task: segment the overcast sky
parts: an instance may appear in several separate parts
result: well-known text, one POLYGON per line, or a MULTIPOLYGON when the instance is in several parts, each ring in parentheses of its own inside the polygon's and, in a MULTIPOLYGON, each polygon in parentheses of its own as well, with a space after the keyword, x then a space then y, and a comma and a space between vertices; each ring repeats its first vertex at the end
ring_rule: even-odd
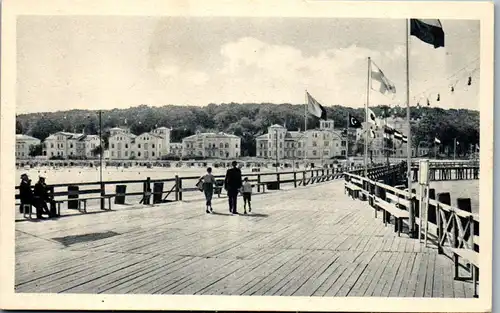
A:
MULTIPOLYGON (((301 103, 305 102, 305 90, 326 106, 337 104, 361 108, 366 100, 367 72, 367 57, 371 57, 398 89, 395 99, 371 92, 371 104, 405 103, 406 96, 405 55, 405 21, 400 19, 266 18, 151 17, 27 16, 18 18, 17 31, 18 64, 17 79, 17 113, 53 111, 72 109, 101 109, 124 108, 145 104, 156 106, 175 104, 204 106, 210 103, 246 102, 301 103)), ((479 49, 479 21, 443 20, 446 48, 435 49, 413 37, 410 42, 411 103, 415 106, 419 99, 424 103, 428 95, 433 106, 478 109, 479 49), (473 69, 473 84, 467 87, 467 77, 473 69), (450 84, 457 84, 454 93, 450 93, 450 84), (441 102, 435 102, 438 91, 441 98, 441 102), (458 76, 447 79, 458 72, 458 76)))

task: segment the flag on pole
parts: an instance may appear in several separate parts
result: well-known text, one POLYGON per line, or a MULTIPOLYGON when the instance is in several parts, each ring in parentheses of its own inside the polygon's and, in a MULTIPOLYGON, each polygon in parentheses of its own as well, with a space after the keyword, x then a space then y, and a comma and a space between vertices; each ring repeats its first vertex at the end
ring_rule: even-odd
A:
POLYGON ((308 106, 307 104, 308 111, 310 114, 315 116, 318 118, 325 120, 327 119, 326 112, 326 111, 322 105, 317 101, 307 92, 306 91, 308 102, 308 106))
POLYGON ((378 91, 383 94, 390 94, 395 95, 396 91, 395 85, 388 79, 387 78, 379 67, 373 62, 371 62, 371 78, 372 80, 371 84, 371 88, 376 91, 378 91))
POLYGON ((350 112, 348 116, 349 120, 349 127, 356 128, 360 128, 362 127, 361 123, 358 119, 353 116, 350 115, 350 112))
POLYGON ((399 131, 395 130, 394 133, 394 138, 401 141, 403 138, 403 136, 399 131))
POLYGON ((408 141, 408 140, 407 136, 403 135, 402 137, 402 141, 403 143, 407 143, 408 141))
POLYGON ((379 124, 379 120, 376 116, 374 112, 372 110, 368 108, 367 110, 368 114, 368 120, 367 122, 372 124, 377 125, 379 124))
POLYGON ((434 46, 434 48, 444 47, 445 35, 441 24, 438 19, 410 19, 410 35, 416 37, 422 41, 426 43, 434 46))
POLYGON ((434 142, 434 143, 439 144, 441 144, 441 142, 436 136, 434 142))
POLYGON ((368 130, 371 132, 369 133, 371 138, 375 138, 376 136, 375 135, 375 131, 374 133, 373 129, 368 130))

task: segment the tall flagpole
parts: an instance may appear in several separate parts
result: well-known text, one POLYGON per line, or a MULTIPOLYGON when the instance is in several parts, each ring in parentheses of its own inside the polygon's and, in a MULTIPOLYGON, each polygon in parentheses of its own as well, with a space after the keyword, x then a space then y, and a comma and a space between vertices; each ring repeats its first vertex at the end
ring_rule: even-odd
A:
MULTIPOLYGON (((408 125, 407 144, 407 170, 408 192, 408 200, 411 199, 412 191, 411 163, 411 135, 410 112, 410 94, 409 79, 410 75, 409 70, 409 43, 410 31, 409 27, 410 19, 406 19, 406 35, 405 33, 406 41, 406 72, 407 100, 406 98, 407 106, 407 121, 408 125)), ((415 236, 415 218, 413 205, 410 205, 408 209, 409 209, 409 229, 410 235, 413 239, 415 236)))
POLYGON ((346 133, 346 144, 347 148, 346 155, 346 160, 348 163, 349 151, 349 111, 347 116, 346 133))
POLYGON ((369 101, 370 91, 370 84, 371 80, 370 77, 371 63, 371 59, 372 58, 368 57, 367 86, 367 99, 365 105, 365 124, 367 129, 365 129, 365 137, 364 158, 364 176, 367 177, 368 157, 368 126, 369 124, 368 119, 369 121, 368 112, 369 101))
MULTIPOLYGON (((305 137, 307 130, 307 105, 308 103, 307 90, 305 90, 305 94, 304 113, 304 123, 305 121, 304 135, 305 137)), ((305 141, 303 146, 304 150, 304 169, 307 165, 306 163, 307 161, 307 154, 306 143, 305 141)), ((306 140, 307 142, 307 137, 306 140)))

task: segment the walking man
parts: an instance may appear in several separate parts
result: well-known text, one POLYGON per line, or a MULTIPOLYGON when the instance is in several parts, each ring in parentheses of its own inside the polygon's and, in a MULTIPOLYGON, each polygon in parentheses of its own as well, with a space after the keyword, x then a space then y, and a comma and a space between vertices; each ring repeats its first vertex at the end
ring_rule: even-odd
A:
POLYGON ((237 162, 233 160, 232 164, 232 168, 228 169, 225 176, 224 187, 227 192, 229 200, 229 211, 233 214, 237 214, 237 198, 239 191, 242 186, 242 182, 241 171, 237 166, 237 162))

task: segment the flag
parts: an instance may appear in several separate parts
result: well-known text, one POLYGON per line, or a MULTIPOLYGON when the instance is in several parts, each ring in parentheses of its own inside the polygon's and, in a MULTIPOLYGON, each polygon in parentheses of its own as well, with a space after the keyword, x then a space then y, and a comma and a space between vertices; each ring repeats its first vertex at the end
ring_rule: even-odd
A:
POLYGON ((387 133, 385 134, 391 135, 395 133, 396 132, 394 128, 391 126, 387 124, 386 124, 384 128, 384 133, 387 133))
POLYGON ((399 131, 395 130, 394 133, 394 138, 400 140, 404 139, 403 138, 403 136, 399 131))
POLYGON ((318 102, 307 92, 306 91, 308 102, 307 109, 308 107, 308 112, 318 118, 325 120, 327 119, 326 115, 326 111, 322 105, 318 102))
POLYGON ((434 143, 439 144, 441 144, 441 142, 436 136, 434 142, 434 143))
POLYGON ((410 35, 416 37, 422 41, 426 43, 434 46, 434 48, 444 47, 445 36, 443 30, 442 26, 439 20, 435 19, 410 19, 410 35))
POLYGON ((376 116, 374 112, 370 109, 367 109, 368 115, 368 120, 367 122, 372 124, 377 125, 379 124, 379 120, 376 116))
POLYGON ((356 128, 360 128, 362 127, 361 123, 358 119, 354 117, 349 114, 348 116, 349 120, 349 127, 356 128))
POLYGON ((394 95, 396 93, 396 89, 393 83, 388 79, 387 78, 377 65, 373 62, 371 62, 371 77, 372 81, 371 82, 371 86, 373 90, 378 91, 384 95, 389 93, 394 95))
POLYGON ((408 139, 407 136, 403 135, 402 140, 403 143, 407 143, 408 139))
POLYGON ((371 138, 375 138, 375 133, 372 129, 368 130, 371 132, 369 133, 371 138))

